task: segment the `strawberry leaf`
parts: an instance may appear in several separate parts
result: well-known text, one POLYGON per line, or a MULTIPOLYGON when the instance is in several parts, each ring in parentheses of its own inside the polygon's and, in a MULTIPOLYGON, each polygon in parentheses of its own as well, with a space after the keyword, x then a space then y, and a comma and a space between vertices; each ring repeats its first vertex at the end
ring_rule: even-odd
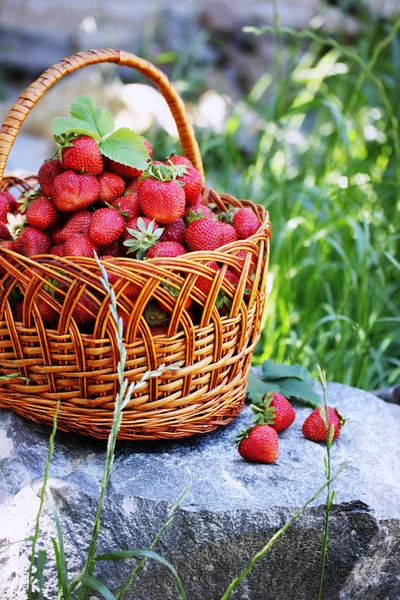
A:
POLYGON ((75 118, 63 117, 57 117, 53 122, 51 127, 51 131, 54 137, 57 138, 69 133, 74 133, 78 135, 87 135, 94 138, 98 141, 101 140, 101 137, 96 130, 92 128, 90 124, 83 120, 75 118))
POLYGON ((99 143, 99 148, 103 155, 117 162, 137 169, 144 170, 147 166, 147 161, 149 157, 149 153, 144 143, 144 138, 135 133, 127 128, 120 128, 99 143))
POLYGON ((72 118, 85 122, 88 128, 94 133, 96 133, 96 139, 100 139, 109 134, 114 130, 114 122, 110 111, 96 105, 92 96, 88 95, 81 95, 70 105, 70 113, 72 118))

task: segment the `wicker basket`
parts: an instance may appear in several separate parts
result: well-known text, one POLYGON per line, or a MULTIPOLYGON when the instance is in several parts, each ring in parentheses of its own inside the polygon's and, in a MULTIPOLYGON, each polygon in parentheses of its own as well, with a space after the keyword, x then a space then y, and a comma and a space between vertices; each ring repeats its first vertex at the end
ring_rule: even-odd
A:
MULTIPOLYGON (((259 231, 249 239, 232 243, 210 252, 195 252, 175 258, 160 258, 143 261, 117 257, 106 262, 107 270, 119 278, 114 287, 119 308, 130 316, 125 335, 127 352, 126 377, 138 381, 146 370, 183 360, 182 367, 151 380, 136 393, 124 411, 119 439, 180 438, 212 430, 231 421, 243 406, 252 353, 258 340, 265 301, 269 251, 270 223, 264 207, 204 188, 204 197, 221 209, 249 206, 257 213, 261 224, 259 231), (151 299, 162 300, 171 312, 168 334, 152 336, 142 313, 151 299), (222 317, 214 305, 220 289, 232 300, 230 313, 222 317), (143 289, 135 303, 124 295, 124 288, 132 282, 140 285, 143 289), (199 275, 209 278, 213 283, 207 298, 195 285, 199 275), (235 270, 240 277, 236 289, 223 277, 227 268, 235 270), (185 308, 190 297, 199 308, 197 324, 192 322, 192 313, 185 308), (181 292, 176 300, 161 284, 167 281, 181 292), (211 261, 217 261, 221 267, 217 273, 206 265, 211 261)), ((109 312, 109 300, 99 282, 99 270, 94 259, 85 258, 65 259, 50 255, 38 256, 33 260, 2 249, 0 257, 0 369, 3 374, 19 373, 22 377, 0 382, 0 407, 9 408, 33 421, 51 424, 58 400, 60 404, 58 423, 60 429, 101 438, 108 436, 112 422, 117 380, 118 353, 115 344, 115 327, 109 312), (94 302, 96 320, 93 333, 81 333, 71 314, 83 293, 94 302), (38 297, 60 312, 57 329, 45 328, 35 302, 38 297), (22 322, 15 322, 9 301, 16 286, 24 295, 22 322)), ((54 83, 69 73, 88 65, 109 62, 134 68, 149 78, 161 91, 175 119, 184 153, 203 175, 203 168, 199 149, 181 99, 165 75, 151 64, 129 53, 116 50, 94 50, 75 54, 50 68, 22 94, 7 116, 0 134, 0 182, 7 158, 20 127, 33 106, 54 83)), ((30 189, 36 179, 3 178, 1 189, 30 189)))

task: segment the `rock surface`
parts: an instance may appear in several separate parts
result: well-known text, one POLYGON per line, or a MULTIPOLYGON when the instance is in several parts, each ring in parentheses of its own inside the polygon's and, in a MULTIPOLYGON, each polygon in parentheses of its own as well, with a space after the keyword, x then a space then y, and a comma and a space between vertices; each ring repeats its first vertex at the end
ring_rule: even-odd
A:
MULTIPOLYGON (((268 539, 324 482, 323 463, 325 447, 303 439, 300 426, 310 409, 298 407, 295 425, 280 436, 280 458, 276 465, 257 465, 243 462, 231 442, 234 434, 249 423, 248 409, 230 426, 203 437, 199 436, 181 442, 119 443, 103 515, 98 551, 147 547, 185 486, 191 482, 191 487, 169 528, 165 531, 156 549, 176 566, 191 600, 216 600, 268 539)), ((371 394, 338 384, 329 384, 328 401, 350 419, 332 450, 333 472, 349 458, 351 463, 334 484, 337 493, 331 518, 324 600, 394 600, 400 598, 400 486, 398 478, 400 467, 400 408, 383 402, 371 394)), ((317 596, 325 497, 323 493, 292 526, 230 597, 242 600, 308 600, 317 596)), ((0 411, 0 541, 16 541, 32 534, 38 502, 38 492, 46 458, 49 430, 32 424, 7 411, 0 411)), ((71 574, 82 568, 98 497, 104 456, 104 443, 59 432, 51 465, 49 484, 59 510, 71 574)), ((24 600, 29 545, 17 544, 0 550, 0 598, 10 600, 24 600)), ((179 594, 170 572, 157 563, 147 561, 127 598, 131 600, 177 600, 179 594)), ((98 564, 97 575, 115 592, 126 579, 132 563, 103 563, 98 564)), ((41 546, 49 551, 49 566, 54 565, 48 537, 54 534, 54 524, 46 501, 41 527, 41 546)), ((56 597, 54 582, 48 572, 45 599, 52 600, 56 597)))

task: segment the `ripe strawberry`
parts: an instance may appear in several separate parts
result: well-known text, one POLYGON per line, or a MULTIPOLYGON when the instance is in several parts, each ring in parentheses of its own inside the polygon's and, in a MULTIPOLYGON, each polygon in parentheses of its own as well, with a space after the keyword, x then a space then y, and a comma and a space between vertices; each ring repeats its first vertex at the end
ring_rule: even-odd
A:
POLYGON ((193 166, 189 159, 188 160, 185 156, 173 155, 165 162, 170 162, 175 165, 186 165, 192 167, 194 167, 193 166))
POLYGON ((155 244, 158 242, 163 230, 164 229, 158 227, 158 224, 148 218, 138 217, 140 218, 133 218, 127 223, 125 232, 123 235, 123 243, 128 249, 126 254, 135 253, 135 258, 142 259, 147 251, 155 244))
POLYGON ((226 223, 222 222, 220 222, 219 227, 220 227, 221 235, 223 240, 222 245, 229 244, 233 242, 237 241, 238 237, 234 227, 226 223))
POLYGON ((59 245, 64 243, 63 231, 64 231, 65 226, 63 225, 58 225, 58 226, 51 230, 50 233, 50 238, 53 245, 59 245))
POLYGON ((95 176, 101 174, 103 170, 103 158, 96 142, 93 138, 83 135, 68 141, 66 146, 61 149, 61 165, 64 170, 71 170, 76 172, 95 176))
MULTIPOLYGON (((302 430, 305 437, 310 440, 316 442, 326 442, 327 437, 327 433, 324 421, 322 416, 324 413, 324 407, 321 407, 314 410, 303 423, 302 430)), ((345 420, 341 416, 335 408, 328 407, 328 430, 330 430, 333 425, 334 429, 333 440, 337 438, 341 432, 341 428, 344 424, 345 420)))
POLYGON ((207 207, 203 205, 196 205, 194 206, 188 206, 185 210, 184 216, 187 224, 189 225, 192 222, 199 219, 206 219, 215 220, 215 214, 207 207))
POLYGON ((14 212, 18 210, 18 203, 17 201, 11 193, 7 191, 0 191, 0 198, 6 199, 9 205, 9 211, 14 212))
POLYGON ((53 193, 54 178, 64 171, 59 160, 55 158, 44 163, 40 168, 38 174, 38 181, 44 195, 52 197, 53 193))
POLYGON ((23 320, 23 301, 18 301, 12 308, 12 312, 14 319, 15 322, 22 322, 23 320))
POLYGON ((224 278, 226 280, 230 283, 235 287, 236 287, 239 281, 239 279, 233 272, 228 269, 225 273, 224 278))
POLYGON ((186 253, 186 249, 180 244, 176 242, 170 241, 155 243, 146 253, 146 258, 171 257, 176 257, 186 253))
MULTIPOLYGON (((244 250, 240 250, 235 256, 239 259, 239 263, 238 272, 239 276, 242 271, 245 263, 246 258, 249 253, 248 251, 244 250)), ((250 252, 251 255, 249 269, 248 273, 251 274, 255 270, 257 263, 257 259, 255 255, 251 253, 250 252)))
POLYGON ((6 241, 11 240, 12 240, 12 238, 8 228, 5 223, 4 223, 0 221, 0 240, 6 241))
POLYGON ((60 245, 56 245, 51 248, 51 254, 62 257, 64 254, 64 244, 58 244, 60 245))
POLYGON ((169 327, 168 324, 163 324, 165 325, 160 325, 150 326, 150 330, 153 337, 160 336, 160 335, 165 336, 167 336, 169 327))
POLYGON ((125 229, 125 220, 114 208, 102 208, 94 211, 89 228, 89 237, 94 244, 98 246, 106 246, 114 242, 120 238, 125 229))
POLYGON ((185 193, 183 187, 174 181, 162 181, 152 178, 148 178, 143 180, 139 183, 137 192, 141 209, 146 216, 155 220, 162 225, 172 223, 177 219, 183 217, 185 209, 185 193))
POLYGON ((93 213, 87 210, 82 210, 73 214, 59 232, 57 227, 51 234, 53 243, 58 244, 66 242, 72 235, 79 234, 84 234, 88 235, 93 213))
POLYGON ((49 254, 51 249, 51 243, 47 235, 40 230, 30 226, 28 226, 21 231, 15 243, 15 251, 20 254, 29 257, 42 254, 49 254))
POLYGON ((185 234, 186 228, 183 219, 179 218, 172 223, 166 226, 161 236, 160 241, 171 241, 176 242, 183 245, 185 240, 185 234))
POLYGON ((190 223, 186 231, 185 240, 191 251, 214 250, 220 247, 222 239, 219 223, 208 219, 199 219, 190 223))
POLYGON ((269 392, 263 395, 261 404, 252 404, 251 407, 255 415, 255 419, 258 424, 268 424, 279 433, 289 427, 294 421, 296 417, 295 411, 289 401, 283 396, 275 392, 269 392))
POLYGON ((132 193, 131 195, 122 196, 118 198, 112 202, 112 206, 121 213, 128 219, 135 217, 139 217, 141 213, 139 201, 138 197, 136 193, 132 193))
POLYGON ((184 189, 186 200, 186 205, 195 205, 199 199, 199 195, 201 191, 203 183, 201 174, 192 166, 186 166, 187 173, 180 177, 177 177, 177 180, 181 181, 185 184, 184 189))
POLYGON ((108 245, 104 246, 100 249, 101 255, 102 258, 106 256, 109 258, 118 257, 124 256, 125 252, 124 254, 123 248, 120 241, 118 240, 108 245))
POLYGON ((72 170, 64 172, 56 177, 54 181, 53 196, 53 200, 59 211, 66 212, 75 212, 87 208, 99 198, 100 188, 97 178, 92 175, 74 173, 72 170))
POLYGON ((10 207, 9 202, 6 197, 0 197, 0 221, 4 223, 7 223, 7 216, 10 211, 10 207))
POLYGON ((45 230, 53 227, 57 224, 59 216, 57 209, 51 199, 41 194, 30 203, 26 211, 26 219, 28 224, 41 230, 45 230))
POLYGON ((98 253, 98 249, 91 240, 88 235, 84 234, 75 234, 68 238, 64 244, 63 251, 63 256, 68 257, 72 256, 85 257, 94 257, 94 252, 98 253))
MULTIPOLYGON (((208 295, 211 289, 213 282, 214 276, 211 280, 205 276, 202 275, 197 278, 195 285, 198 289, 202 291, 206 296, 208 295)), ((216 272, 219 270, 218 264, 214 261, 207 263, 207 267, 211 269, 216 272)))
POLYGON ((111 202, 122 195, 125 190, 125 183, 123 179, 117 175, 113 173, 108 172, 104 172, 97 177, 100 187, 100 199, 104 202, 111 202))
POLYGON ((51 327, 57 322, 59 317, 59 313, 52 307, 44 301, 40 299, 36 299, 35 303, 38 309, 44 325, 46 327, 51 327))
POLYGON ((237 235, 239 239, 246 239, 252 235, 258 230, 260 226, 260 222, 256 215, 251 208, 240 208, 235 212, 232 223, 236 231, 237 235))
POLYGON ((271 426, 265 425, 257 425, 242 433, 235 439, 238 444, 238 450, 240 455, 246 460, 252 462, 264 463, 271 464, 277 461, 279 454, 279 443, 277 433, 271 426))
MULTIPOLYGON (((134 177, 139 177, 142 175, 143 171, 137 169, 117 162, 113 160, 106 158, 105 162, 105 166, 107 170, 118 175, 124 179, 128 179, 134 177)), ((148 150, 149 154, 149 160, 152 156, 152 147, 150 143, 147 139, 144 139, 144 144, 148 150)))
POLYGON ((89 296, 85 293, 83 293, 73 311, 72 316, 76 322, 78 326, 82 326, 84 327, 92 325, 95 321, 99 308, 96 302, 89 296))
POLYGON ((130 196, 137 193, 137 189, 140 179, 139 177, 132 177, 127 181, 125 190, 125 194, 126 196, 130 196))

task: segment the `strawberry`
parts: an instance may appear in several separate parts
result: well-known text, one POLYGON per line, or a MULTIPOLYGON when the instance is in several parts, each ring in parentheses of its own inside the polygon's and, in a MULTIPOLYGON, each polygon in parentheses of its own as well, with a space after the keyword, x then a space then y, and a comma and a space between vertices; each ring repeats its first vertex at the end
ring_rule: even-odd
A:
POLYGON ((124 232, 125 228, 125 220, 114 208, 102 208, 94 211, 89 228, 89 237, 94 244, 98 246, 106 246, 118 240, 124 232))
MULTIPOLYGON (((239 262, 239 266, 238 273, 240 276, 240 274, 243 269, 245 262, 245 260, 249 252, 245 250, 241 250, 236 254, 236 258, 240 259, 239 262)), ((251 274, 255 270, 257 263, 257 259, 255 255, 251 253, 251 255, 249 269, 248 273, 251 274)))
MULTIPOLYGON (((15 242, 11 241, 0 241, 0 252, 2 248, 3 248, 7 250, 15 251, 15 242)), ((1 264, 0 266, 0 278, 1 278, 6 274, 6 270, 1 264)), ((6 258, 8 262, 10 261, 10 257, 6 255, 6 258)))
POLYGON ((233 272, 228 269, 225 273, 224 278, 224 279, 230 283, 235 287, 236 287, 239 281, 239 279, 233 272))
POLYGON ((8 203, 9 207, 9 211, 14 212, 18 210, 18 203, 17 201, 11 193, 7 191, 0 191, 0 198, 1 198, 5 199, 8 203))
MULTIPOLYGON (((195 285, 198 289, 202 291, 207 297, 212 287, 214 276, 211 280, 205 276, 202 275, 197 278, 195 285)), ((206 266, 216 272, 219 270, 218 264, 214 261, 210 262, 206 265, 206 266)))
POLYGON ((186 243, 191 251, 214 250, 220 247, 222 239, 219 223, 208 219, 199 219, 190 223, 186 231, 185 238, 186 243))
POLYGON ((87 326, 92 325, 95 321, 99 308, 95 301, 89 296, 85 293, 83 293, 73 311, 72 316, 78 325, 79 326, 87 326))
POLYGON ((185 193, 182 187, 175 181, 162 181, 152 178, 148 178, 140 181, 137 192, 141 209, 145 215, 163 225, 172 223, 177 219, 183 217, 185 209, 185 193))
POLYGON ((107 256, 108 258, 119 257, 124 256, 124 253, 123 248, 119 240, 116 241, 108 245, 104 246, 100 249, 101 254, 101 258, 107 256))
MULTIPOLYGON (((124 288, 123 293, 129 300, 134 301, 139 295, 143 287, 135 283, 131 282, 124 288)), ((116 275, 108 273, 108 279, 111 285, 115 285, 120 279, 120 277, 116 275)), ((111 256, 105 257, 107 256, 102 256, 102 260, 106 260, 109 258, 115 258, 111 256)))
POLYGON ((6 224, 0 221, 0 240, 7 241, 12 239, 11 235, 8 228, 6 224))
POLYGON ((171 241, 176 242, 182 245, 185 240, 185 234, 186 228, 183 219, 179 218, 172 223, 166 226, 161 236, 160 241, 171 241))
POLYGON ((87 208, 99 198, 100 188, 98 181, 93 175, 81 174, 75 173, 71 170, 64 172, 56 177, 54 181, 53 196, 53 200, 59 211, 66 212, 75 212, 87 208))
POLYGON ((169 163, 169 162, 175 165, 186 165, 192 167, 194 167, 193 166, 189 159, 188 160, 185 156, 173 155, 165 162, 169 163))
POLYGON ((57 224, 59 216, 57 209, 51 199, 41 194, 30 203, 26 211, 26 219, 28 224, 41 230, 45 230, 53 227, 57 224))
POLYGON ((295 411, 289 401, 283 396, 275 392, 269 392, 263 395, 261 405, 252 403, 251 407, 255 415, 255 421, 259 424, 268 424, 279 433, 292 425, 296 417, 295 411))
POLYGON ((79 234, 88 234, 90 225, 92 219, 93 213, 87 210, 79 211, 73 214, 59 232, 57 227, 51 234, 53 243, 58 244, 66 242, 72 235, 79 234))
POLYGON ((44 195, 52 197, 53 193, 54 178, 64 171, 59 160, 55 158, 44 163, 40 168, 38 174, 38 181, 44 195))
POLYGON ((10 205, 8 199, 4 197, 0 197, 0 221, 4 223, 7 223, 7 216, 10 211, 10 205))
POLYGON ((123 236, 123 243, 128 249, 127 254, 134 252, 137 259, 142 259, 147 251, 155 244, 157 243, 164 229, 158 227, 158 224, 148 218, 138 217, 140 218, 133 218, 127 223, 125 232, 123 236))
POLYGON ((130 196, 137 193, 137 190, 140 179, 139 177, 132 177, 127 181, 125 190, 125 194, 126 196, 130 196))
POLYGON ((192 222, 199 219, 206 219, 215 220, 215 215, 208 207, 201 205, 196 205, 194 206, 188 206, 186 209, 184 214, 186 222, 188 225, 192 222))
POLYGON ((177 178, 178 181, 182 181, 184 184, 184 189, 186 200, 186 205, 195 205, 197 202, 203 185, 202 181, 202 177, 200 173, 195 168, 191 166, 187 166, 186 169, 187 173, 177 178))
POLYGON ((251 208, 240 208, 235 212, 232 223, 235 230, 239 239, 246 239, 254 234, 258 230, 260 226, 260 222, 256 215, 251 208))
POLYGON ((51 254, 62 257, 64 254, 64 244, 58 244, 60 245, 56 245, 51 248, 51 254))
POLYGON ((279 444, 277 432, 273 428, 268 425, 257 425, 238 435, 235 441, 238 445, 239 454, 246 460, 252 462, 272 464, 277 461, 279 454, 279 444))
POLYGON ((146 321, 150 327, 164 325, 170 321, 170 315, 165 312, 156 302, 150 301, 147 305, 144 311, 143 315, 146 321))
POLYGON ((21 231, 15 243, 15 252, 16 252, 27 257, 43 254, 49 254, 51 249, 51 243, 47 235, 40 230, 30 226, 28 226, 21 231))
POLYGON ((44 325, 46 327, 52 326, 57 322, 59 317, 59 313, 52 307, 44 301, 39 299, 35 301, 35 303, 38 309, 44 325))
POLYGON ((176 257, 183 254, 186 254, 186 249, 182 245, 177 242, 170 241, 166 241, 157 243, 150 248, 146 253, 146 258, 171 257, 176 257))
POLYGON ((63 256, 67 257, 71 256, 86 257, 94 257, 94 251, 98 253, 98 249, 93 243, 90 238, 87 234, 74 234, 66 240, 64 244, 63 251, 63 256))
POLYGON ((122 195, 125 190, 125 183, 123 179, 117 175, 113 173, 108 172, 104 172, 98 176, 98 180, 100 188, 100 199, 104 202, 111 202, 122 195))
POLYGON ((71 170, 76 172, 95 176, 101 174, 103 170, 103 158, 96 142, 93 138, 83 135, 65 142, 65 146, 61 150, 61 165, 64 170, 71 170))
POLYGON ((138 197, 136 193, 132 193, 131 195, 127 195, 120 197, 116 199, 112 202, 112 206, 122 214, 126 218, 130 219, 134 217, 139 217, 141 213, 139 201, 138 197))
MULTIPOLYGON (((327 432, 323 417, 321 416, 325 414, 325 408, 321 407, 314 410, 303 423, 302 430, 305 437, 310 440, 316 442, 326 442, 327 438, 327 432)), ((332 407, 328 407, 328 430, 330 430, 333 425, 334 430, 333 439, 334 440, 340 435, 341 429, 345 421, 341 416, 336 409, 332 407)))
POLYGON ((233 242, 237 241, 238 237, 234 227, 226 223, 220 221, 219 225, 223 242, 222 240, 222 245, 229 244, 233 242))
POLYGON ((23 301, 18 301, 12 308, 12 312, 14 319, 14 321, 18 322, 22 322, 23 318, 23 301))
POLYGON ((160 325, 150 326, 150 330, 153 337, 160 336, 160 335, 165 336, 167 336, 169 327, 168 324, 163 324, 165 325, 160 325))
MULTIPOLYGON (((105 163, 106 170, 116 174, 124 179, 128 179, 134 177, 139 177, 142 175, 143 171, 137 169, 117 162, 113 160, 106 158, 105 163)), ((149 153, 149 160, 152 156, 152 147, 150 143, 147 139, 144 139, 144 143, 149 153)))

